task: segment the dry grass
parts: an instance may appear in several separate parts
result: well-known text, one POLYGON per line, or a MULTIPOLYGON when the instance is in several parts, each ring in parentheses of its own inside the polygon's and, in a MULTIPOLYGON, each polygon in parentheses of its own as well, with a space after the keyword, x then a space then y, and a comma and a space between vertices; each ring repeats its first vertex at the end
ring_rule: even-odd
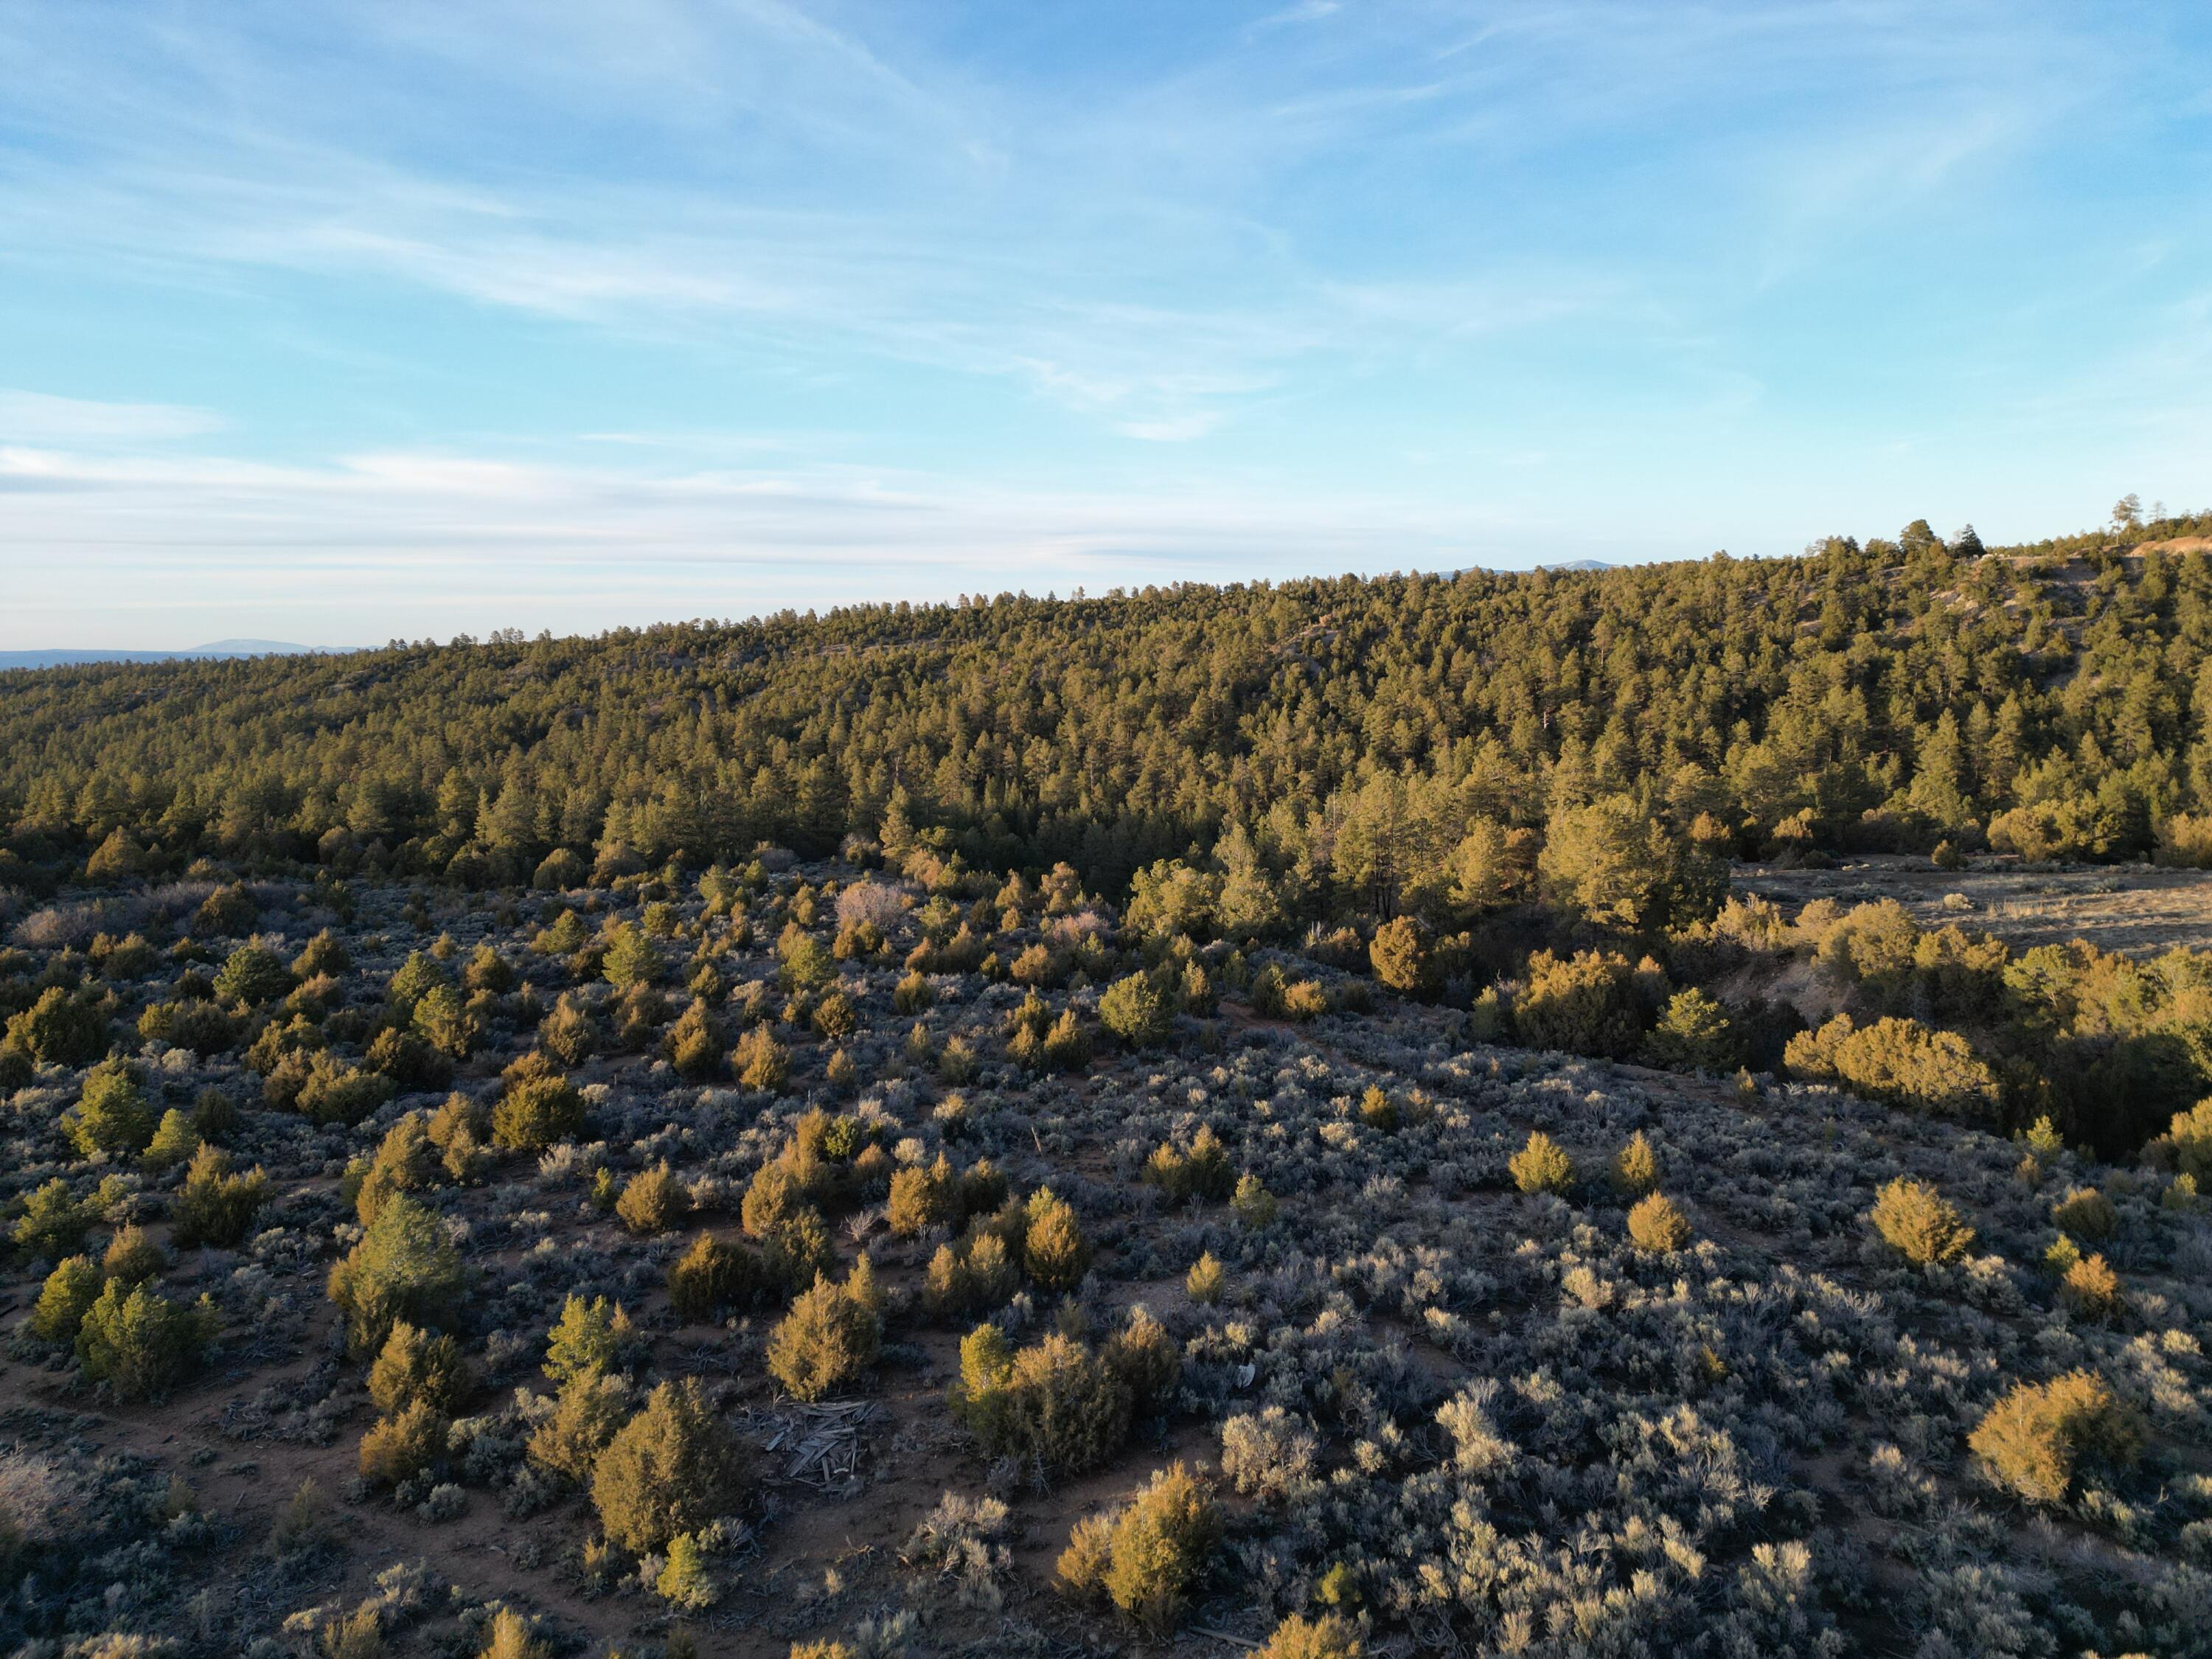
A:
POLYGON ((2148 866, 2026 868, 2011 858, 1978 858, 1968 870, 1943 871, 1920 856, 1872 855, 1830 871, 1741 866, 1734 873, 1735 884, 1793 910, 1813 899, 1829 898, 1848 905, 1887 898, 1900 902, 1921 927, 1933 929, 1951 923, 1994 934, 2018 950, 2082 939, 2103 950, 2143 957, 2177 946, 2212 951, 2212 872, 2148 866), (1963 907, 1945 902, 1954 893, 1969 902, 1963 907))

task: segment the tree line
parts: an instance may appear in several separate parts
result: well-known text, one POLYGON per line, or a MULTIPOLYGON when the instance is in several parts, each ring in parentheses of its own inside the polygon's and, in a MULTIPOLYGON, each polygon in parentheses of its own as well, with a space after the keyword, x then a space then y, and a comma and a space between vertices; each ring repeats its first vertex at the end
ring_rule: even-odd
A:
POLYGON ((1830 538, 1796 559, 1712 559, 1586 573, 1466 573, 1153 588, 1063 601, 1012 596, 671 625, 583 638, 404 644, 346 656, 73 667, 0 674, 0 885, 154 873, 211 855, 237 864, 301 861, 489 885, 527 883, 548 860, 740 860, 764 840, 817 855, 892 820, 978 867, 1044 869, 1064 861, 1109 894, 1162 858, 1264 871, 1297 914, 1387 916, 1464 894, 1470 860, 1505 880, 1561 816, 1611 803, 1721 855, 1993 847, 2041 858, 2197 857, 2212 803, 2212 514, 2017 549, 1984 550, 1970 529, 1946 542, 1919 520, 1893 539, 1830 538))

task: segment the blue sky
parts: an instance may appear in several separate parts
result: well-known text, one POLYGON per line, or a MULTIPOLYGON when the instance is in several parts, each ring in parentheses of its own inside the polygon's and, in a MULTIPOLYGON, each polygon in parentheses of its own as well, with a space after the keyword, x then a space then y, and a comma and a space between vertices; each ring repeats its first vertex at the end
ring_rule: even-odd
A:
POLYGON ((0 647, 180 646, 232 635, 352 644, 511 625, 559 631, 873 599, 1401 568, 1789 552, 1818 535, 1974 522, 1992 540, 2087 526, 2124 490, 2191 507, 2212 502, 2212 14, 2201 5, 1638 3, 782 3, 778 0, 0 3, 0 647))

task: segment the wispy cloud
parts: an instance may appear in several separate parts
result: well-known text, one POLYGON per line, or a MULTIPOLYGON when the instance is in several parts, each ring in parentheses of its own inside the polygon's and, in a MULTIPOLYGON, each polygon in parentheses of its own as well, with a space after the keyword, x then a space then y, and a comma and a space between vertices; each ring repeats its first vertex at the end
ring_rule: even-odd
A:
MULTIPOLYGON (((236 28, 157 10, 169 26, 121 48, 68 21, 26 13, 0 25, 0 66, 15 68, 16 144, 0 145, 1 248, 21 260, 111 258, 159 273, 264 268, 406 283, 479 304, 650 337, 735 337, 781 350, 842 349, 1022 383, 1131 436, 1214 433, 1298 365, 1344 355, 1370 359, 1607 307, 1649 308, 1660 271, 1620 249, 1553 252, 1553 293, 1531 304, 1510 252, 1460 270, 1449 223, 1396 225, 1392 270, 1347 276, 1316 262, 1312 226, 1293 197, 1253 217, 1253 184, 1352 148, 1411 179, 1435 146, 1516 152, 1629 131, 1659 112, 1693 112, 1719 88, 1804 76, 1815 43, 1912 84, 1948 112, 1938 46, 1906 52, 1881 9, 1829 4, 1696 10, 1567 4, 1490 24, 1472 43, 1454 5, 1413 9, 1313 47, 1202 59, 1174 78, 1074 104, 991 86, 928 50, 902 65, 798 6, 349 9, 356 61, 301 60, 291 33, 249 8, 236 28)), ((1769 275, 1820 226, 1845 232, 1906 186, 2014 132, 2031 100, 2016 97, 2008 112, 1902 136, 1885 119, 1788 167, 1751 240, 1770 246, 1769 275)), ((1267 27, 1326 20, 1335 8, 1310 3, 1258 17, 1267 27)))
POLYGON ((1218 428, 1224 417, 1220 411, 1212 410, 1195 410, 1156 419, 1139 419, 1122 422, 1117 428, 1127 435, 1150 442, 1168 443, 1187 442, 1206 436, 1218 428))
POLYGON ((210 410, 167 404, 107 402, 0 387, 0 445, 60 443, 135 443, 194 436, 220 429, 224 422, 210 410))
POLYGON ((509 623, 584 631, 674 615, 744 615, 833 599, 948 599, 961 592, 1103 587, 1143 569, 1146 579, 1241 579, 1283 568, 1459 564, 1513 527, 1495 514, 1433 509, 1376 497, 1337 499, 1324 514, 1236 485, 1133 495, 1003 488, 853 467, 667 471, 533 464, 436 453, 379 453, 313 466, 279 466, 216 456, 128 459, 19 447, 0 448, 0 544, 40 544, 52 556, 15 572, 0 646, 51 641, 61 620, 79 614, 88 583, 103 592, 102 645, 169 641, 193 605, 257 627, 283 617, 321 638, 374 638, 509 623))
POLYGON ((2096 95, 2095 83, 2060 85, 2055 76, 2050 86, 1966 106, 1951 105, 1882 123, 1877 131, 1808 137, 1779 145, 1758 185, 1768 204, 1762 216, 1755 287, 1762 292, 1802 272, 1826 256, 1857 246, 1885 228, 1915 222, 1929 198, 1959 191, 1969 174, 1994 166, 2078 105, 2096 95))
POLYGON ((1251 26, 1251 33, 1257 33, 1271 29, 1319 21, 1339 13, 1342 9, 1339 0, 1297 0, 1297 3, 1259 18, 1251 26))

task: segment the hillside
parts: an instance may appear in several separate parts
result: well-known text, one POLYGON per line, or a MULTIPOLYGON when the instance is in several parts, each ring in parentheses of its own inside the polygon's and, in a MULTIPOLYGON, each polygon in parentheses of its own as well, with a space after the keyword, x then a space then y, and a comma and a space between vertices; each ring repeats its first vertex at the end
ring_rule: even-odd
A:
POLYGON ((1066 885, 988 894, 990 958, 977 963, 960 908, 887 876, 827 864, 672 892, 648 880, 531 903, 271 884, 156 895, 139 921, 175 915, 179 949, 97 951, 104 1018, 154 1030, 135 1069, 136 1127, 86 1162, 90 1075, 49 1062, 13 1098, 5 1184, 36 1216, 17 1228, 19 1330, 5 1370, 8 1503, 22 1534, 7 1616, 18 1637, 114 1627, 167 1633, 187 1652, 324 1652, 364 1618, 398 1651, 474 1651, 500 1606, 528 1611, 556 1651, 772 1653, 817 1636, 919 1655, 1146 1647, 1141 1623, 1053 1583, 1073 1527, 1179 1462, 1207 1474, 1212 1538, 1158 1613, 1193 1653, 1335 1610, 1379 1653, 2015 1653, 2203 1650, 2211 1380, 2201 1358, 2212 1221, 2165 1176, 1771 1079, 1735 1085, 1468 1042, 1465 1018, 1294 957, 1115 932, 1066 885), (663 1522, 702 1541, 691 1578, 667 1580, 666 1531, 609 1550, 581 1471, 657 1386, 696 1378, 727 1473, 663 1522), (80 1248, 179 1310, 210 1296, 212 1327, 132 1371, 43 1339, 45 1263, 80 1248), (2122 1441, 2056 1440, 2056 1488, 2006 1488, 1966 1441, 2011 1387, 2080 1372, 2103 1379, 2122 1441), (415 1243, 385 1246, 397 1285, 354 1342, 325 1282, 405 1215, 415 1243), (1923 1181, 1958 1213, 1917 1267, 1869 1221, 1883 1188, 1923 1181), (946 1404, 980 1383, 971 1330, 986 1317, 1031 1368, 986 1411, 946 1404), (386 1340, 393 1310, 460 1340, 441 1373, 386 1340), (1127 971, 1170 970, 1184 1012, 1133 1024, 1127 971), (822 1271, 859 1322, 805 1326, 790 1297, 822 1271), (209 1231, 220 1165, 261 1172, 244 1217, 209 1231), (1629 1215, 1647 1185, 1673 1206, 1678 1237, 1629 1215), (1555 1170, 1525 1158, 1537 1133, 1566 1155, 1555 1170))
POLYGON ((454 646, 204 664, 88 666, 0 678, 0 795, 22 859, 82 858, 118 830, 173 868, 202 854, 491 881, 526 878, 549 852, 623 844, 646 860, 736 858, 765 838, 818 857, 878 825, 894 797, 977 866, 1073 864, 1111 890, 1152 860, 1203 852, 1239 824, 1272 869, 1307 872, 1316 913, 1434 871, 1457 823, 1480 815, 1540 830, 1549 811, 1616 792, 1732 851, 1929 850, 1941 840, 2041 857, 2125 858, 2154 849, 2172 823, 2211 806, 2199 674, 2212 638, 2212 568, 2183 520, 2154 526, 2140 541, 1990 554, 1950 548, 1916 526, 1899 543, 1832 541, 1804 559, 1655 565, 1583 574, 1461 574, 1162 590, 1058 602, 1006 597, 949 608, 875 607, 532 643, 510 633, 454 646))
POLYGON ((70 667, 0 676, 0 1638, 39 1659, 361 1659, 1266 1653, 1274 1659, 1426 1655, 2198 1655, 2212 1650, 2212 570, 2188 520, 2137 537, 1991 551, 1924 534, 1781 560, 877 608, 568 641, 493 638, 319 658, 70 667))

